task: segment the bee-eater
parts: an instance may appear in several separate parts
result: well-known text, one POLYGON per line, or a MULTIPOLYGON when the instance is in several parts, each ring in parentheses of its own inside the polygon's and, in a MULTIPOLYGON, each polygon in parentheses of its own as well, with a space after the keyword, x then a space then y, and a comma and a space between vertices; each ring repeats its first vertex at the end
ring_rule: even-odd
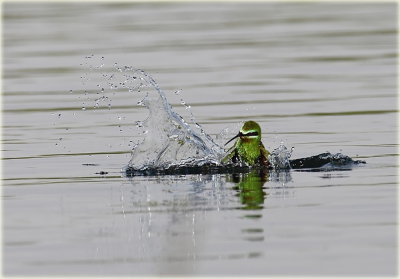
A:
POLYGON ((222 160, 223 163, 234 162, 232 163, 240 162, 244 162, 250 166, 260 166, 269 168, 271 165, 268 159, 269 152, 265 148, 261 140, 261 129, 258 123, 251 121, 246 121, 242 127, 237 135, 228 141, 225 145, 227 144, 236 138, 239 138, 232 147, 228 150, 227 154, 222 160))

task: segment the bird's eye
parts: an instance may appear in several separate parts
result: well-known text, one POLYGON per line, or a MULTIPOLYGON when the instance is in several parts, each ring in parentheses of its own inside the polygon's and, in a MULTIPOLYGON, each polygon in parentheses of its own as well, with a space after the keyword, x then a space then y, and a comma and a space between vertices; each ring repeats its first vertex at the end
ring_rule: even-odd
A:
POLYGON ((258 136, 258 132, 256 131, 252 132, 249 133, 243 135, 245 136, 258 136))

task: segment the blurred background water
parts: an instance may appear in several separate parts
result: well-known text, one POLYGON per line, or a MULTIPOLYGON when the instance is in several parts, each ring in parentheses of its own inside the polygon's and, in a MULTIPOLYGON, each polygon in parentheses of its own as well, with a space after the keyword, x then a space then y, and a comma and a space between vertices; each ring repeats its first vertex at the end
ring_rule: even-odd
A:
POLYGON ((277 275, 305 276, 310 275, 397 275, 398 100, 397 95, 397 3, 221 3, 106 3, 7 3, 2 4, 3 24, 2 159, 3 251, 3 274, 8 275, 277 275), (108 95, 95 110, 93 100, 105 79, 97 72, 110 74, 123 65, 144 69, 155 78, 176 111, 188 118, 188 109, 180 104, 183 97, 196 119, 214 139, 222 132, 235 135, 243 120, 255 120, 262 126, 264 145, 270 150, 277 148, 282 140, 287 147, 295 147, 292 158, 304 157, 327 151, 338 152, 367 161, 367 165, 348 171, 322 172, 291 172, 263 179, 249 175, 198 175, 125 178, 120 172, 130 159, 130 151, 144 135, 137 133, 135 122, 146 118, 146 112, 126 90, 103 89, 108 95))

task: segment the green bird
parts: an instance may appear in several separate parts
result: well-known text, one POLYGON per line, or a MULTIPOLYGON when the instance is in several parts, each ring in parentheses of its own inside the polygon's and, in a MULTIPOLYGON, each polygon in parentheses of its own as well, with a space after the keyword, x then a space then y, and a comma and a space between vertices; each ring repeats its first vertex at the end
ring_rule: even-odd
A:
POLYGON ((222 159, 222 163, 226 163, 233 162, 231 163, 243 162, 250 166, 261 166, 269 169, 271 165, 268 159, 269 153, 266 149, 261 141, 261 129, 258 123, 251 121, 246 121, 242 127, 237 135, 228 141, 225 145, 226 145, 230 142, 236 138, 239 138, 235 143, 228 151, 226 156, 222 159))

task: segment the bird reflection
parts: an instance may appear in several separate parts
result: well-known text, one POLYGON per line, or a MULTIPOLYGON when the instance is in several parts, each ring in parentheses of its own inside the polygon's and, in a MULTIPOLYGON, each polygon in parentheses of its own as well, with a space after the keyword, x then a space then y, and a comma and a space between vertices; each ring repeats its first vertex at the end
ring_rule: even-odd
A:
POLYGON ((227 181, 237 183, 237 184, 232 188, 238 192, 238 197, 240 198, 240 202, 244 205, 243 209, 250 210, 255 210, 263 208, 264 201, 267 195, 263 187, 265 183, 269 181, 269 173, 267 172, 254 170, 248 173, 239 173, 233 174, 227 177, 227 181))

